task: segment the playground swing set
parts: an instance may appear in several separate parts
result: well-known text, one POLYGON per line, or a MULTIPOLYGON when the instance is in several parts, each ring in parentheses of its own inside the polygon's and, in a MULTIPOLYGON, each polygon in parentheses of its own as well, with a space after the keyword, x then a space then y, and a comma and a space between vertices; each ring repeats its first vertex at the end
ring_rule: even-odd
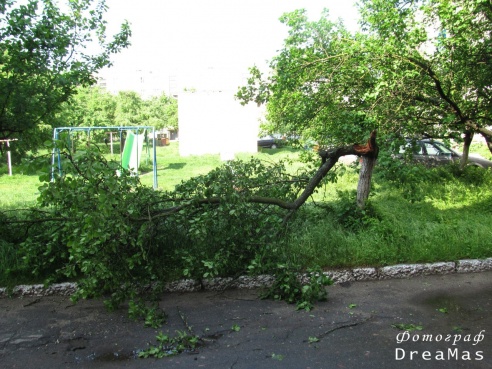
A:
MULTIPOLYGON (((98 130, 104 130, 109 136, 109 143, 105 137, 104 142, 110 145, 111 154, 113 154, 114 133, 119 134, 120 148, 120 163, 123 169, 129 170, 133 174, 137 176, 144 145, 145 145, 147 154, 147 163, 150 157, 150 153, 149 134, 152 138, 153 163, 153 188, 157 189, 158 186, 157 177, 156 146, 155 139, 155 128, 150 126, 119 127, 115 126, 109 126, 107 127, 64 127, 54 128, 53 137, 55 141, 61 138, 62 133, 67 133, 68 144, 71 150, 75 151, 75 142, 74 135, 81 132, 87 134, 87 142, 90 142, 91 136, 91 132, 98 130)), ((52 165, 51 178, 54 179, 56 168, 58 168, 58 174, 62 176, 62 162, 59 148, 53 148, 52 155, 52 165)))

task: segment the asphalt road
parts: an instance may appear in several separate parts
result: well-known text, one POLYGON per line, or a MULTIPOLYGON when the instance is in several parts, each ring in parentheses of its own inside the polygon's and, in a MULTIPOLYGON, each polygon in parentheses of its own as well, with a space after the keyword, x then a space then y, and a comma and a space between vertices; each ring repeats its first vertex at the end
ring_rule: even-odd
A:
POLYGON ((168 313, 168 324, 157 330, 143 327, 142 323, 129 320, 124 309, 116 312, 107 312, 100 300, 81 301, 74 306, 67 297, 46 297, 0 298, 0 369, 19 368, 53 369, 62 368, 211 368, 215 369, 304 368, 404 369, 409 368, 492 368, 492 272, 478 273, 417 277, 411 279, 358 282, 328 287, 329 301, 318 304, 312 312, 296 311, 294 306, 281 302, 258 299, 258 290, 232 290, 221 292, 170 293, 163 296, 161 306, 168 313), (174 357, 158 359, 142 359, 137 357, 137 353, 156 343, 155 336, 161 331, 173 336, 189 329, 201 338, 201 344, 195 351, 183 353, 174 357), (408 333, 400 328, 415 328, 408 333))

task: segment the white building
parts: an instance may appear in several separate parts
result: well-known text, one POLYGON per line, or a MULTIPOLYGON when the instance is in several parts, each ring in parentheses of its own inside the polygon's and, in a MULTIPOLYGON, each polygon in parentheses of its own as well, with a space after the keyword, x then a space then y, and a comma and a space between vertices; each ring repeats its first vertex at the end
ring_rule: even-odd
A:
POLYGON ((262 109, 253 104, 243 106, 234 98, 234 94, 230 92, 212 91, 203 91, 199 92, 183 92, 179 94, 178 103, 179 135, 180 144, 179 151, 181 156, 209 154, 220 154, 223 160, 232 160, 235 154, 241 152, 257 153, 257 141, 259 126, 259 120, 262 114, 262 109))

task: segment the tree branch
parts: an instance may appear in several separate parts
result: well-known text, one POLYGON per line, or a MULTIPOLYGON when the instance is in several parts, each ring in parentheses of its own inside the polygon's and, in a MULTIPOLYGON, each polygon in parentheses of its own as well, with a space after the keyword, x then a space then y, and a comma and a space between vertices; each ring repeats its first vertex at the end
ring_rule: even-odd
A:
POLYGON ((452 108, 454 112, 460 119, 463 123, 467 120, 459 107, 443 90, 441 82, 438 77, 433 70, 430 65, 429 65, 412 57, 408 57, 408 60, 412 63, 417 66, 430 77, 433 81, 437 91, 440 97, 452 108))
MULTIPOLYGON (((274 205, 289 211, 284 220, 285 223, 294 212, 302 206, 310 197, 323 179, 342 156, 348 155, 369 156, 367 157, 377 158, 379 151, 376 141, 376 130, 372 131, 367 144, 363 145, 356 144, 337 148, 327 151, 322 150, 318 153, 322 159, 322 164, 317 171, 309 181, 304 189, 297 199, 291 202, 285 201, 280 199, 258 196, 253 196, 245 197, 244 202, 274 205)), ((180 205, 165 209, 149 217, 134 219, 140 221, 146 221, 171 215, 189 207, 216 204, 221 203, 226 200, 217 196, 212 198, 206 198, 188 202, 180 205)))

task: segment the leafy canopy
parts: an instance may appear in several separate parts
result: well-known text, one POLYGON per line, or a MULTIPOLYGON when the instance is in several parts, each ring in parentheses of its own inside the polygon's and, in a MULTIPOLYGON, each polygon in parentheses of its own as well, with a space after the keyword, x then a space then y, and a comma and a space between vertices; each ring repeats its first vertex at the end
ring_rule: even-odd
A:
POLYGON ((387 131, 405 134, 426 134, 432 137, 446 137, 459 138, 465 132, 479 133, 490 141, 492 131, 487 127, 491 125, 492 91, 491 53, 492 9, 490 2, 481 0, 447 1, 428 0, 418 1, 394 1, 367 0, 362 2, 361 10, 367 35, 366 46, 380 74, 372 98, 375 102, 375 112, 387 131))
POLYGON ((157 129, 165 128, 178 129, 178 121, 177 100, 164 94, 145 100, 133 91, 120 91, 116 96, 96 86, 90 87, 79 87, 66 103, 63 103, 56 115, 56 125, 61 126, 100 127, 111 126, 125 126, 140 125, 153 126, 157 129))
POLYGON ((53 0, 33 0, 18 2, 11 0, 0 0, 0 89, 2 93, 0 97, 0 138, 17 138, 22 139, 14 147, 19 150, 35 149, 43 138, 35 138, 51 132, 51 123, 54 114, 62 103, 68 100, 78 86, 88 86, 94 84, 97 70, 111 65, 110 56, 129 45, 130 29, 126 22, 122 24, 120 32, 108 41, 106 37, 106 22, 103 17, 107 8, 104 0, 71 0, 62 5, 53 0))
POLYGON ((481 0, 449 1, 425 0, 363 0, 360 5, 362 31, 352 34, 345 29, 342 23, 329 21, 327 9, 318 21, 309 21, 303 9, 283 15, 280 21, 289 27, 289 34, 278 54, 270 62, 271 73, 265 76, 256 66, 250 69, 251 75, 246 86, 240 88, 237 94, 242 103, 250 101, 267 104, 267 122, 264 127, 271 132, 280 132, 318 141, 322 144, 336 145, 357 142, 370 130, 377 129, 380 134, 400 137, 422 135, 445 138, 460 138, 463 133, 479 133, 491 144, 492 72, 491 64, 492 10, 490 2, 481 0))
POLYGON ((373 77, 364 60, 364 55, 359 52, 361 48, 360 40, 345 29, 342 23, 329 21, 327 9, 322 15, 321 19, 315 23, 309 21, 304 10, 299 10, 282 16, 281 21, 289 27, 289 35, 284 42, 284 47, 271 61, 272 74, 265 79, 256 66, 250 69, 251 75, 247 86, 240 88, 237 95, 242 102, 253 101, 260 103, 267 102, 267 130, 301 137, 307 140, 311 139, 323 144, 343 144, 356 141, 363 141, 373 126, 364 113, 364 107, 368 105, 363 100, 359 93, 370 87, 373 77))

